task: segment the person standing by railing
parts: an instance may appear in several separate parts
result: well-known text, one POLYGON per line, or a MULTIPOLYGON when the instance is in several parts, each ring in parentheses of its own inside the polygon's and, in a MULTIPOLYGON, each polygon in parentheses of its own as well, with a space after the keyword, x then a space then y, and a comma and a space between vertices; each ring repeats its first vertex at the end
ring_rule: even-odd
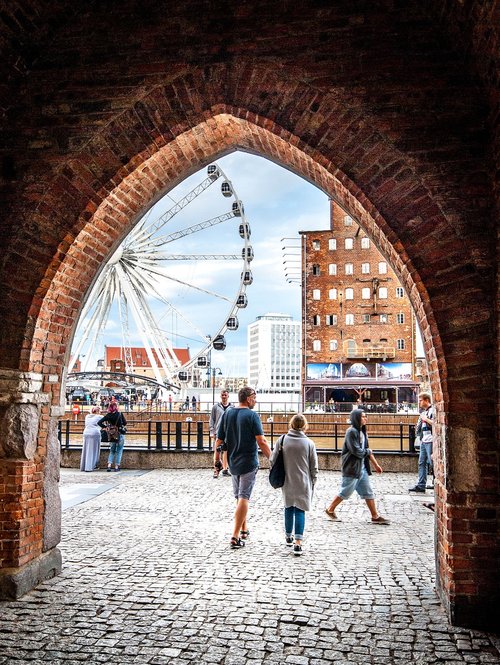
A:
MULTIPOLYGON (((127 422, 124 415, 119 412, 119 408, 116 401, 109 403, 107 414, 97 422, 97 426, 104 428, 113 426, 118 428, 118 441, 110 441, 110 452, 108 457, 107 470, 108 472, 112 471, 114 461, 114 471, 119 472, 122 458, 125 440, 126 426, 127 422)), ((109 437, 109 429, 108 434, 109 437)))
POLYGON ((100 454, 101 434, 101 430, 98 424, 101 418, 99 406, 93 406, 90 413, 85 416, 85 427, 83 433, 83 444, 80 465, 80 471, 90 472, 99 467, 98 466, 100 454))
POLYGON ((419 406, 422 410, 417 423, 416 432, 416 436, 420 441, 419 463, 418 466, 419 474, 417 484, 413 487, 409 488, 408 492, 421 493, 425 493, 426 491, 428 468, 432 466, 432 446, 433 436, 432 432, 433 422, 433 409, 431 403, 431 394, 422 391, 419 395, 419 406))

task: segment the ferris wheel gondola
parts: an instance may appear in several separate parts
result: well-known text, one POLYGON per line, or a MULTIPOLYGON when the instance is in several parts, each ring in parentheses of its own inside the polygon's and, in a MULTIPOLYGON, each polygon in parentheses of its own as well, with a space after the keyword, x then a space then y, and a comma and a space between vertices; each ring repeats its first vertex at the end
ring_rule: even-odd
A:
POLYGON ((226 348, 226 334, 239 328, 237 313, 248 304, 246 289, 253 281, 250 265, 254 255, 250 241, 251 229, 245 217, 244 207, 229 179, 216 163, 207 167, 207 177, 151 222, 149 212, 119 246, 101 272, 91 293, 81 317, 81 325, 77 332, 68 371, 71 372, 78 358, 83 358, 82 369, 94 369, 91 365, 97 363, 96 352, 109 329, 112 321, 118 322, 120 330, 120 344, 126 372, 132 374, 136 371, 131 336, 139 337, 156 380, 162 384, 190 381, 194 367, 205 367, 211 349, 222 350, 226 348), (199 201, 216 181, 221 181, 220 191, 224 198, 234 198, 230 210, 200 222, 192 219, 203 208, 199 201), (220 264, 224 265, 224 293, 211 287, 208 275, 220 264), (189 341, 190 359, 183 362, 176 351, 173 339, 179 336, 189 341), (218 228, 223 229, 215 244, 233 253, 223 254, 210 252, 214 233, 218 228), (207 310, 220 318, 211 331, 207 329, 207 310), (168 330, 167 319, 175 330, 168 330), (226 292, 232 286, 232 295, 226 292))

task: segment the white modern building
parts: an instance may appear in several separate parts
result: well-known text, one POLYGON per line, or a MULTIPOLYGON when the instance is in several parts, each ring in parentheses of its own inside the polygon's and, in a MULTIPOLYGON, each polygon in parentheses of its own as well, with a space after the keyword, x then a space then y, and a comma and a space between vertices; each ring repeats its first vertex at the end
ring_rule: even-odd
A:
POLYGON ((259 317, 248 326, 248 372, 249 384, 260 391, 286 393, 300 390, 301 372, 301 321, 296 321, 289 315, 277 313, 269 313, 259 317))

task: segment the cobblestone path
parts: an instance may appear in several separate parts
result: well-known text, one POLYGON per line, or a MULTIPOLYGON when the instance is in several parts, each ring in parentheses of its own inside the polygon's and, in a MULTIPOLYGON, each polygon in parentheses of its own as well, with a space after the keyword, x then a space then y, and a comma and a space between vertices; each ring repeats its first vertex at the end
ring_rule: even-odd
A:
POLYGON ((70 501, 63 513, 63 574, 45 583, 19 601, 0 603, 0 663, 46 663, 70 665, 80 663, 159 664, 205 663, 231 665, 274 663, 294 665, 353 664, 425 664, 500 663, 497 638, 489 634, 450 627, 434 592, 433 513, 421 504, 427 497, 408 496, 407 488, 415 478, 393 473, 373 478, 381 513, 393 520, 390 526, 372 526, 364 503, 354 498, 341 506, 342 523, 331 523, 322 511, 335 492, 340 478, 337 472, 320 473, 314 510, 307 517, 304 556, 296 557, 285 547, 281 522, 281 493, 270 488, 265 471, 260 472, 249 517, 250 541, 242 551, 228 548, 234 502, 229 478, 212 479, 210 470, 166 470, 143 473, 83 473, 63 469, 61 483, 63 495, 80 488, 89 500, 75 504, 70 501))

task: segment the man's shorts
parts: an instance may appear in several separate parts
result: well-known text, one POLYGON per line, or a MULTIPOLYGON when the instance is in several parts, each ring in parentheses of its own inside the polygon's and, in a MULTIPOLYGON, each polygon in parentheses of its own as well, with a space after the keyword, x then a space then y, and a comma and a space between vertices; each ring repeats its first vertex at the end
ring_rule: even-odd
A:
POLYGON ((361 477, 357 478, 344 476, 342 478, 339 496, 346 501, 356 490, 361 499, 374 499, 374 494, 371 485, 370 480, 365 468, 363 468, 361 477))
POLYGON ((258 467, 250 472, 239 475, 232 475, 233 492, 236 499, 242 498, 248 500, 250 499, 256 480, 258 467))

